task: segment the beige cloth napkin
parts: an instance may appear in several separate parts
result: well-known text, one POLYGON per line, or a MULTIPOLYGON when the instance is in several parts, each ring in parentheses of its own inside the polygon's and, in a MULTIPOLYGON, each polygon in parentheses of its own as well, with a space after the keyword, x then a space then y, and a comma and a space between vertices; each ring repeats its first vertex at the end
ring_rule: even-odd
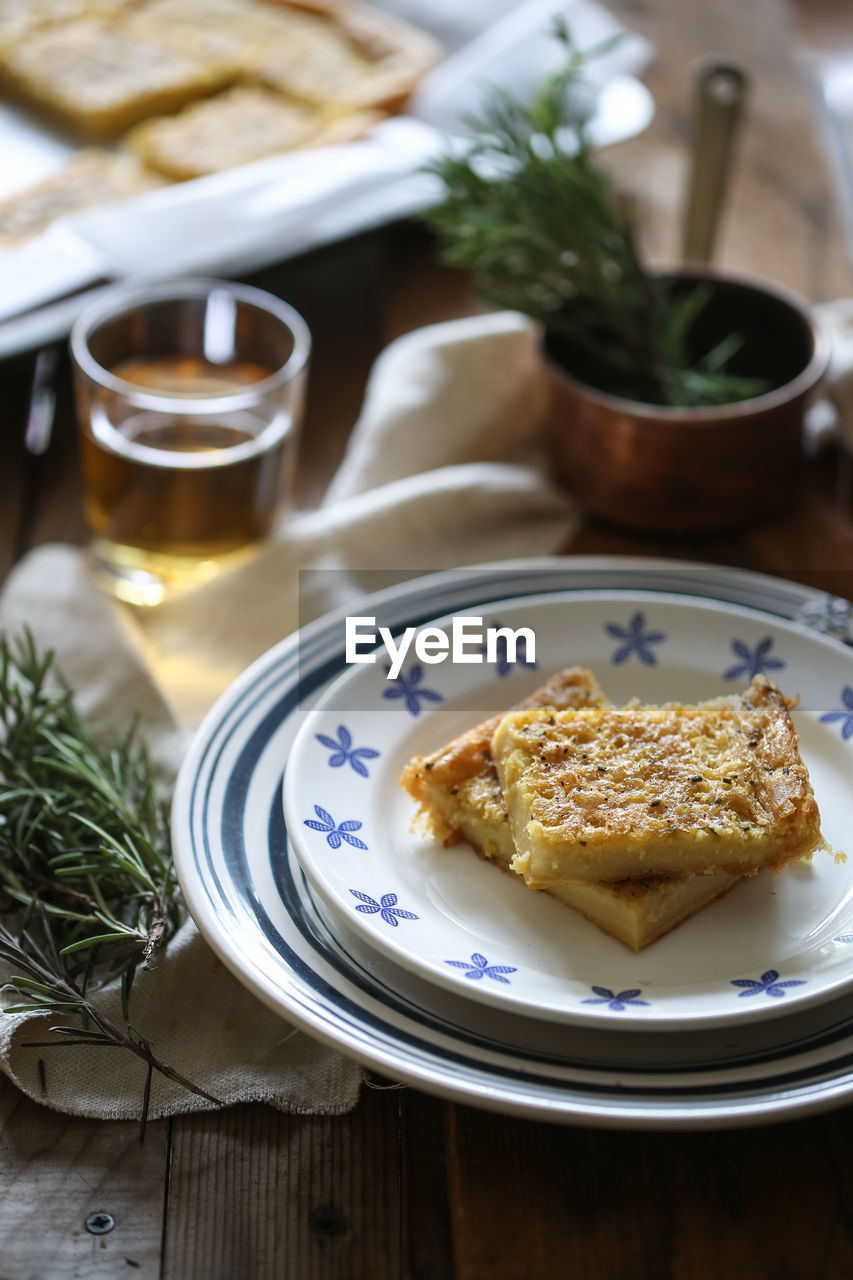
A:
MULTIPOLYGON (((137 713, 164 780, 172 780, 190 730, 241 668, 313 615, 366 589, 359 572, 381 569, 400 579, 416 572, 556 551, 578 526, 575 505, 550 483, 540 437, 547 402, 536 328, 518 315, 504 312, 432 326, 397 340, 377 361, 347 454, 321 508, 292 518, 253 561, 153 611, 122 610, 97 590, 79 550, 51 545, 32 552, 13 572, 0 599, 0 625, 12 631, 26 622, 41 645, 53 647, 86 717, 124 728, 137 713), (314 568, 315 580, 299 590, 300 572, 314 568)), ((137 976, 130 1016, 154 1042, 154 1054, 223 1102, 261 1100, 290 1111, 340 1113, 356 1104, 361 1068, 297 1031, 262 1005, 231 976, 188 921, 153 972, 137 976)), ((28 1095, 66 1112, 106 1118, 138 1117, 146 1068, 129 1053, 86 1048, 34 1050, 22 1042, 45 1039, 46 1020, 38 1015, 0 1016, 0 1066, 28 1095), (46 1060, 47 1094, 41 1097, 38 1056, 46 1060)), ((208 1104, 156 1074, 151 1095, 151 1117, 204 1108, 208 1104)), ((101 995, 107 1015, 118 1018, 118 992, 107 986, 101 995)))

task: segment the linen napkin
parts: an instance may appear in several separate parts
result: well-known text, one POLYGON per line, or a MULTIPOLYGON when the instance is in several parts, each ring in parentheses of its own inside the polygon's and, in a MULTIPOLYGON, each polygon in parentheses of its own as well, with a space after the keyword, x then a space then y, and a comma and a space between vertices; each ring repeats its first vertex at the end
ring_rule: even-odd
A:
MULTIPOLYGON (((31 552, 12 573, 0 601, 0 625, 11 631, 27 623, 41 646, 53 647, 85 717, 124 728, 138 713, 156 765, 165 780, 173 778, 191 729, 236 674, 267 648, 332 603, 358 599, 360 570, 385 569, 397 578, 462 564, 550 553, 564 545, 579 524, 576 507, 549 479, 541 435, 548 400, 536 328, 520 315, 502 312, 419 329, 392 344, 376 362, 347 453, 321 507, 291 517, 255 559, 154 610, 132 613, 101 594, 89 575, 83 552, 52 545, 31 552), (301 573, 318 569, 313 593, 298 590, 301 573)), ((154 971, 137 975, 130 1016, 153 1039, 155 1055, 224 1103, 261 1100, 294 1112, 340 1113, 356 1105, 362 1069, 288 1025, 262 1005, 229 974, 189 921, 169 945, 154 971)), ((0 1016, 0 1067, 30 1096, 62 1111, 102 1118, 134 1118, 139 1112, 146 1066, 128 1053, 112 1053, 93 1063, 97 1049, 65 1047, 57 1051, 26 1048, 24 1041, 44 1040, 49 1021, 38 1015, 0 1016), (47 1093, 42 1097, 38 1057, 46 1061, 47 1093)), ((149 1110, 152 1117, 205 1108, 211 1105, 155 1073, 149 1110)), ((107 1015, 120 1022, 118 990, 108 985, 98 997, 107 1015)))

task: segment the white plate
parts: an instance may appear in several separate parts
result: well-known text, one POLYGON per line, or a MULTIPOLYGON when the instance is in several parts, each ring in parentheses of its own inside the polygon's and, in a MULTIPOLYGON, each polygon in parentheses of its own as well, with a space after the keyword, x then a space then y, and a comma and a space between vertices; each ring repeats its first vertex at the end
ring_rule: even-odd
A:
MULTIPOLYGON (((183 891, 199 928, 224 962, 249 989, 290 1022, 384 1074, 459 1101, 544 1119, 633 1128, 691 1128, 766 1121, 837 1106, 853 1098, 853 1013, 846 998, 791 1012, 787 1018, 716 1029, 641 1035, 616 1022, 601 1029, 564 1025, 479 1004, 417 977, 381 955, 336 919, 324 919, 289 848, 280 803, 281 774, 302 715, 342 670, 343 614, 323 619, 270 651, 241 677, 206 717, 178 778, 173 813, 175 857, 183 891)), ((402 585, 362 602, 388 626, 412 625, 437 612, 458 612, 495 599, 552 592, 648 590, 748 604, 769 624, 795 617, 848 635, 849 606, 796 584, 729 569, 648 561, 574 558, 564 561, 539 561, 433 576, 402 585)))
MULTIPOLYGON (((465 843, 448 852, 411 831, 416 806, 395 781, 410 756, 430 752, 482 719, 507 707, 563 666, 574 663, 592 668, 613 701, 689 701, 739 691, 763 670, 800 701, 794 716, 821 812, 825 837, 833 849, 853 848, 853 790, 849 787, 853 745, 839 730, 853 719, 853 707, 843 716, 842 690, 853 687, 853 651, 793 625, 726 604, 678 599, 659 593, 621 591, 498 602, 478 616, 481 627, 530 628, 536 636, 536 669, 520 659, 512 668, 501 650, 497 664, 424 666, 413 657, 392 681, 384 647, 372 665, 353 665, 306 720, 291 750, 285 785, 285 817, 295 851, 314 888, 365 940, 420 976, 514 1011, 576 1023, 675 1028, 773 1016, 842 993, 853 986, 853 860, 840 864, 825 852, 778 875, 763 871, 638 955, 552 898, 525 890, 523 882, 476 857, 465 843)), ((437 623, 449 635, 449 618, 437 623)))

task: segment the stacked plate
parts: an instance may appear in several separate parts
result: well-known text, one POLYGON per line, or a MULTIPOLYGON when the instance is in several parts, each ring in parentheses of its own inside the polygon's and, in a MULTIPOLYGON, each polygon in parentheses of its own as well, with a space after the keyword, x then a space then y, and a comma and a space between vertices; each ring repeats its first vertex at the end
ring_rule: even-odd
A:
POLYGON ((576 558, 514 563, 423 577, 359 602, 357 612, 394 633, 464 615, 483 628, 531 629, 536 654, 521 644, 514 655, 499 641, 488 655, 469 642, 466 653, 483 661, 427 665, 408 653, 396 679, 387 679, 389 660, 346 665, 344 612, 328 616, 263 656, 222 698, 200 729, 178 780, 172 825, 178 871, 192 915, 220 957, 248 987, 291 1022, 389 1076, 464 1102, 540 1118, 625 1127, 686 1127, 754 1122, 839 1105, 853 1094, 853 866, 820 852, 811 866, 758 874, 638 955, 559 904, 475 857, 464 844, 446 851, 411 833, 412 803, 395 782, 403 764, 522 697, 560 668, 577 664, 592 668, 612 701, 694 700, 740 690, 763 671, 800 700, 794 714, 830 846, 853 854, 853 665, 849 604, 794 584, 728 569, 651 561, 576 558))

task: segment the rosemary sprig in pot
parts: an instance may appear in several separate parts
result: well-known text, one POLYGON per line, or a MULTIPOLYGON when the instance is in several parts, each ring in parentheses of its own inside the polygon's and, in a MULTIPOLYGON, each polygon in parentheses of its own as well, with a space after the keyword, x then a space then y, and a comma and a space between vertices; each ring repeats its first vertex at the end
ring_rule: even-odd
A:
POLYGON ((582 54, 575 48, 564 21, 556 21, 555 36, 565 48, 565 66, 543 81, 526 104, 497 89, 480 117, 467 120, 474 137, 469 147, 452 151, 428 167, 443 183, 444 200, 423 216, 438 234, 445 261, 470 270, 484 298, 495 305, 523 312, 542 322, 554 351, 573 350, 608 378, 607 390, 635 399, 673 406, 715 405, 749 398, 767 389, 767 382, 733 373, 727 367, 742 343, 735 333, 697 356, 691 349, 691 331, 710 298, 708 286, 698 285, 681 292, 644 268, 637 249, 630 203, 617 197, 607 176, 595 164, 580 92, 586 63, 613 43, 582 54))
POLYGON ((155 1070, 210 1101, 218 1101, 156 1058, 150 1039, 130 1021, 129 1000, 136 970, 149 969, 185 917, 170 851, 168 817, 145 746, 134 730, 122 737, 97 738, 82 723, 71 692, 56 670, 52 652, 40 654, 28 632, 15 641, 0 633, 0 959, 10 971, 3 989, 19 999, 3 1006, 6 1013, 40 1012, 63 1019, 49 1028, 52 1038, 31 1047, 79 1044, 122 1047, 144 1060, 147 1068, 142 1110, 144 1134, 152 1075, 155 1070), (100 1013, 90 996, 107 981, 121 981, 122 1026, 100 1013))

